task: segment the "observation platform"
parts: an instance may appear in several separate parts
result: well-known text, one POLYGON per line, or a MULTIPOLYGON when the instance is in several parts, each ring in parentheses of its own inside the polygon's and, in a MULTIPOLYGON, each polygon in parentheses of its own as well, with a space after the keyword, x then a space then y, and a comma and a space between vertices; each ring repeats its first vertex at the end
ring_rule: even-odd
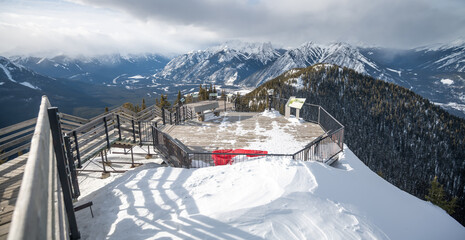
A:
POLYGON ((208 152, 220 149, 244 149, 265 150, 269 153, 282 154, 292 154, 300 150, 311 141, 324 134, 324 131, 319 124, 307 122, 293 118, 286 118, 275 111, 266 111, 261 113, 253 112, 222 112, 219 117, 212 116, 206 116, 205 121, 199 121, 195 119, 187 121, 180 125, 175 125, 164 128, 163 131, 173 137, 181 141, 185 146, 194 151, 201 152, 208 152))

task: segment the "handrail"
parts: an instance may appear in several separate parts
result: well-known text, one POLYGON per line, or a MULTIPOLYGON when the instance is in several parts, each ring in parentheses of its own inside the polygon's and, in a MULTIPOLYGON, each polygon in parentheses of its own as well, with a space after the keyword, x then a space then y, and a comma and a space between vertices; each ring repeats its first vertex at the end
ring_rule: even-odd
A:
POLYGON ((68 238, 68 228, 64 217, 59 217, 65 214, 62 194, 57 175, 57 171, 55 153, 53 147, 49 120, 47 109, 51 106, 46 96, 43 96, 37 121, 25 170, 24 175, 12 219, 12 223, 9 232, 8 239, 43 239, 68 238))

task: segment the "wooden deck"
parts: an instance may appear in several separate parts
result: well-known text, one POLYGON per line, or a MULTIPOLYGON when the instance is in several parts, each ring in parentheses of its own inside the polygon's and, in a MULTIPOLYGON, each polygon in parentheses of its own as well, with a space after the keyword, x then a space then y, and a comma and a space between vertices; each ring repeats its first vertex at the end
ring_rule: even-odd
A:
MULTIPOLYGON (((289 120, 281 116, 272 118, 264 116, 260 113, 252 112, 228 112, 225 116, 223 113, 220 117, 202 122, 196 120, 188 121, 181 125, 172 125, 165 127, 162 131, 179 140, 191 150, 200 152, 211 151, 219 149, 226 149, 247 148, 253 143, 269 141, 270 137, 263 133, 277 127, 282 128, 283 131, 293 136, 296 141, 308 143, 324 133, 324 131, 318 124, 307 122, 299 124, 290 124, 289 120)), ((289 152, 278 152, 284 154, 296 153, 290 150, 289 152)), ((279 153, 274 151, 270 153, 279 153)))
POLYGON ((28 154, 24 154, 3 164, 0 165, 0 240, 7 239, 8 234, 13 213, 18 195, 22 180, 24 171, 26 165, 28 154))

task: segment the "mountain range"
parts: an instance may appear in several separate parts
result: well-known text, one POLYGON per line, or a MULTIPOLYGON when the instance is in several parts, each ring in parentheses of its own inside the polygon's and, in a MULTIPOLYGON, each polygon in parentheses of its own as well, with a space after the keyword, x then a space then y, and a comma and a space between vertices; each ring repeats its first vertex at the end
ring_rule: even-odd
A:
POLYGON ((288 70, 295 68, 302 68, 320 63, 329 63, 353 69, 357 72, 406 87, 440 105, 458 116, 465 117, 465 42, 458 41, 449 44, 402 50, 373 47, 358 47, 344 43, 333 43, 324 45, 308 42, 296 48, 286 50, 273 47, 270 43, 252 44, 229 42, 219 46, 181 55, 171 60, 162 70, 153 76, 153 82, 183 82, 210 83, 222 86, 233 86, 256 87, 266 81, 274 78, 288 70))
MULTIPOLYGON (((290 69, 307 67, 319 63, 328 63, 353 69, 360 73, 408 88, 456 115, 465 118, 465 42, 463 41, 404 50, 390 49, 378 47, 359 47, 344 43, 319 44, 312 42, 305 43, 298 47, 289 49, 277 48, 270 43, 247 43, 236 41, 232 41, 202 50, 194 51, 171 58, 155 54, 125 55, 118 54, 90 57, 72 57, 63 55, 52 57, 15 56, 0 60, 0 91, 6 92, 2 97, 2 103, 17 96, 36 96, 33 94, 65 95, 70 99, 73 94, 66 94, 66 86, 82 97, 92 93, 88 99, 97 98, 93 100, 98 107, 116 105, 129 101, 138 101, 142 98, 154 98, 167 93, 170 99, 174 98, 178 91, 185 93, 198 91, 199 84, 214 84, 219 88, 233 91, 244 88, 254 88, 290 69), (12 79, 17 79, 16 87, 28 88, 26 92, 8 90, 14 82, 9 80, 8 71, 12 79), (63 89, 56 87, 58 83, 63 85, 63 89), (114 101, 106 101, 108 97, 113 97, 114 101), (15 67, 20 70, 8 70, 15 67), (25 71, 29 72, 25 78, 25 71)), ((72 113, 78 105, 84 103, 81 97, 63 109, 72 113)), ((81 115, 91 115, 91 112, 80 111, 81 115)), ((22 101, 28 100, 24 97, 22 101)))

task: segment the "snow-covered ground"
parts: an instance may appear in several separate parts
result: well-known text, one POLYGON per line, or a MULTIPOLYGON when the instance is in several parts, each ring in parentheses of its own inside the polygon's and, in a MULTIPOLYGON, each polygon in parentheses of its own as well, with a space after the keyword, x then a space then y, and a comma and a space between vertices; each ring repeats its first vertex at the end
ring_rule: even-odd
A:
MULTIPOLYGON (((158 164, 160 159, 129 171, 124 174, 115 174, 104 180, 86 177, 80 184, 83 194, 79 202, 93 201, 94 219, 88 210, 82 210, 76 213, 80 232, 84 239, 261 239, 465 239, 465 228, 445 213, 442 209, 408 194, 390 184, 371 171, 346 147, 336 166, 332 167, 316 162, 301 162, 286 158, 261 158, 231 165, 194 169, 187 169, 164 167, 158 164)), ((110 155, 111 158, 128 158, 121 155, 110 155)))

